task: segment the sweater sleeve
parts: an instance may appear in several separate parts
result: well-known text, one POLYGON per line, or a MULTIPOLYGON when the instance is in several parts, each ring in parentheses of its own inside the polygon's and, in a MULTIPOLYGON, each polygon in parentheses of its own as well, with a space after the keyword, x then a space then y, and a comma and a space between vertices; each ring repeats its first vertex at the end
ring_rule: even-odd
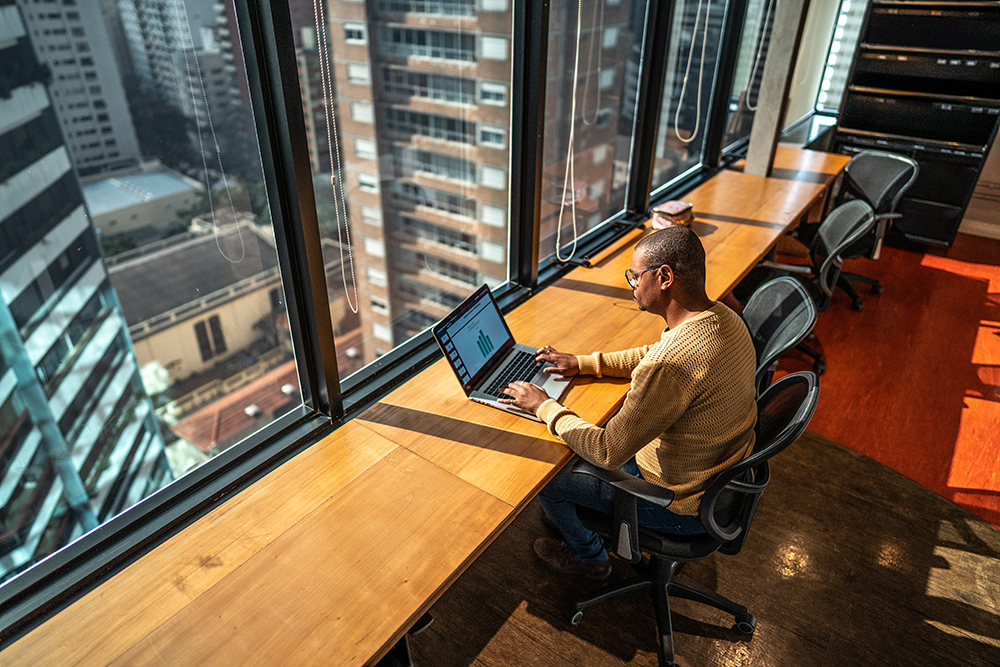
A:
POLYGON ((580 374, 587 375, 593 375, 597 377, 629 377, 652 346, 648 345, 642 347, 616 352, 607 353, 597 352, 584 356, 577 356, 580 374))
POLYGON ((690 401, 687 391, 691 384, 675 374, 674 370, 665 365, 648 363, 638 366, 632 377, 632 386, 621 409, 603 428, 588 422, 555 400, 548 400, 539 407, 538 414, 553 434, 563 439, 574 452, 593 464, 606 469, 614 469, 628 461, 641 449, 655 440, 685 412, 690 401))

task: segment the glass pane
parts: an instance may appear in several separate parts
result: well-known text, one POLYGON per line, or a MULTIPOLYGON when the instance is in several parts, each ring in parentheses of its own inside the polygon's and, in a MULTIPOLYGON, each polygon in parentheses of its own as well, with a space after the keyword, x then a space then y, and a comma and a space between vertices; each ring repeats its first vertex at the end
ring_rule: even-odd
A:
POLYGON ((316 200, 327 263, 327 283, 342 379, 438 321, 483 283, 496 287, 507 280, 507 249, 512 21, 509 0, 378 0, 374 2, 289 0, 316 200))
POLYGON ((544 260, 554 255, 563 262, 574 254, 576 238, 623 210, 628 177, 646 5, 644 0, 604 0, 588 3, 577 0, 554 0, 551 4, 547 70, 539 257, 544 260))
POLYGON ((95 3, 11 4, 0 6, 0 241, 0 578, 7 579, 228 448, 301 403, 235 17, 231 3, 170 1, 164 2, 95 3))
POLYGON ((718 55, 725 14, 725 0, 678 0, 675 5, 664 85, 663 102, 660 113, 652 183, 653 191, 701 163, 718 60, 718 55))
POLYGON ((749 136, 755 111, 767 53, 777 0, 749 0, 746 12, 733 80, 723 146, 724 148, 745 137, 749 136))

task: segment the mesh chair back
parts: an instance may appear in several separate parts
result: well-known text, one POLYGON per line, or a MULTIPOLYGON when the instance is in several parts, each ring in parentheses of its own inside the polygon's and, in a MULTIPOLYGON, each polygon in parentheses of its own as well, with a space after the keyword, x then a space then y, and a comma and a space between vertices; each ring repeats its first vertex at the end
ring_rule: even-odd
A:
POLYGON ((796 345, 812 330, 817 318, 815 303, 800 281, 790 276, 781 276, 765 283, 758 288, 747 302, 742 316, 748 327, 757 355, 756 387, 759 394, 769 379, 771 365, 783 354, 796 345))
POLYGON ((706 531, 713 538, 725 543, 718 550, 730 556, 740 551, 764 490, 769 482, 769 459, 782 451, 804 432, 815 410, 819 396, 818 377, 810 372, 796 372, 783 377, 770 386, 757 401, 757 423, 755 427, 756 438, 753 453, 741 462, 731 467, 715 478, 703 496, 699 508, 699 517, 706 531))
POLYGON ((918 164, 911 158, 883 151, 867 150, 856 154, 845 167, 845 173, 848 178, 848 185, 872 206, 878 216, 894 212, 899 200, 915 179, 919 170, 918 164))
POLYGON ((872 229, 875 221, 874 212, 868 203, 857 198, 840 205, 830 213, 820 226, 810 248, 810 257, 813 264, 818 286, 824 296, 824 300, 818 309, 823 310, 827 306, 837 284, 844 258, 844 253, 849 247, 872 229))
POLYGON ((873 207, 878 223, 871 233, 859 240, 843 253, 843 257, 854 258, 865 256, 877 260, 882 244, 882 240, 886 233, 890 216, 894 212, 899 201, 916 179, 919 169, 917 162, 911 158, 883 151, 868 150, 857 153, 845 167, 847 191, 864 199, 873 207))

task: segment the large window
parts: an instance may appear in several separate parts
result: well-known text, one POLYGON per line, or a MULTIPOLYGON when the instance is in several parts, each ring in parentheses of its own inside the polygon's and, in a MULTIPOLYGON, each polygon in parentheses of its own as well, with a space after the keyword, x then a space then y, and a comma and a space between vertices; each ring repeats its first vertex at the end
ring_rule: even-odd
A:
POLYGON ((541 206, 540 259, 553 257, 560 261, 573 257, 578 238, 607 219, 623 210, 633 147, 633 128, 647 4, 642 0, 583 2, 576 0, 555 0, 551 5, 548 51, 541 206))
POLYGON ((298 60, 316 71, 298 70, 303 97, 320 103, 303 106, 310 146, 319 147, 311 159, 321 234, 338 248, 327 275, 337 339, 356 350, 352 358, 338 357, 340 374, 350 384, 352 375, 438 320, 484 282, 498 286, 507 279, 506 250, 509 177, 507 137, 511 124, 506 93, 511 84, 512 12, 507 6, 503 12, 478 10, 479 3, 462 0, 439 2, 383 0, 370 4, 363 30, 372 37, 364 47, 340 40, 341 30, 323 31, 324 22, 337 26, 341 16, 357 16, 358 3, 334 0, 301 13, 293 31, 302 36, 298 60), (362 102, 375 110, 374 123, 362 123, 340 111, 362 102), (372 74, 366 83, 356 76, 348 86, 341 78, 362 67, 372 74))
POLYGON ((202 11, 190 14, 183 0, 161 3, 120 3, 118 12, 105 13, 99 3, 48 4, 45 10, 0 2, 0 189, 0 328, 4 363, 0 370, 0 581, 9 579, 240 442, 302 403, 278 268, 278 259, 242 60, 230 37, 238 33, 232 3, 206 3, 202 11), (122 36, 121 49, 112 49, 114 35, 122 36))
POLYGON ((715 81, 719 64, 718 56, 727 4, 722 0, 680 0, 674 4, 674 9, 663 92, 663 100, 658 125, 657 138, 652 184, 654 190, 700 164, 706 146, 705 141, 709 131, 708 119, 715 90, 715 81))

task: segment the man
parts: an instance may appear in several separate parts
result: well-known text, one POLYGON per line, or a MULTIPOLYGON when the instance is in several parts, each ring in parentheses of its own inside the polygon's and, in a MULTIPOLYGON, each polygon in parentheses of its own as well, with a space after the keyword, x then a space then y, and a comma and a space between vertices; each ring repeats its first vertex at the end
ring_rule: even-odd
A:
MULTIPOLYGON (((587 422, 528 382, 508 385, 505 401, 539 416, 577 455, 602 468, 622 470, 675 492, 675 501, 666 509, 638 499, 638 524, 664 532, 687 535, 703 532, 697 514, 701 496, 715 474, 748 456, 753 447, 756 412, 754 380, 756 360, 751 338, 743 321, 724 304, 710 300, 705 291, 705 251, 696 234, 686 227, 672 227, 647 235, 636 245, 626 277, 640 310, 663 316, 667 326, 658 343, 624 351, 576 356, 541 347, 536 358, 555 364, 548 371, 570 376, 578 373, 612 377, 631 377, 631 387, 622 408, 603 428, 587 422)), ((611 565, 600 537, 583 526, 576 514, 576 505, 611 511, 613 488, 589 476, 572 474, 568 465, 540 492, 540 501, 548 517, 556 524, 566 541, 540 537, 533 546, 538 557, 555 570, 602 579, 610 575, 611 565)))

